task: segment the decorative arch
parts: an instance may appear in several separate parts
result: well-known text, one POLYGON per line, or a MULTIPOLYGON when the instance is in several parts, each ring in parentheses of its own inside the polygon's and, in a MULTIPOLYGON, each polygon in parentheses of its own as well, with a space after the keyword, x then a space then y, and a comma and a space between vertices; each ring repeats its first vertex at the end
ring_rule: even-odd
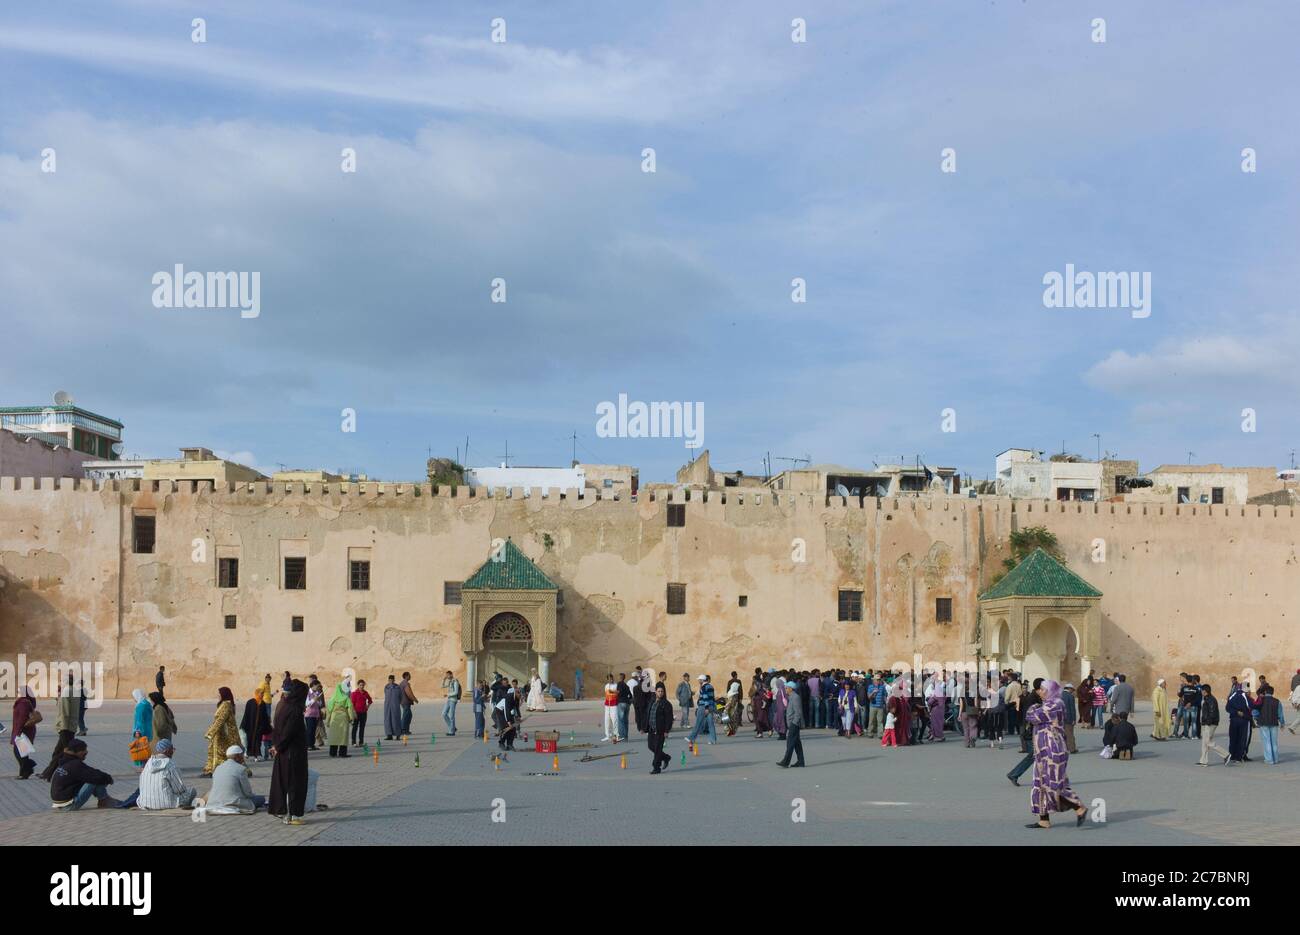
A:
POLYGON ((483 629, 483 642, 497 641, 532 642, 532 629, 528 622, 522 615, 512 612, 501 612, 490 618, 483 629))

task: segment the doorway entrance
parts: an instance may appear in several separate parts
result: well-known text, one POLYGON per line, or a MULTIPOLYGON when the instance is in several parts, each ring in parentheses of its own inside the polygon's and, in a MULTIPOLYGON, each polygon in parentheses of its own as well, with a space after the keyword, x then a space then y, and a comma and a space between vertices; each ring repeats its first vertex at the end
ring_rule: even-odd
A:
POLYGON ((483 633, 483 647, 478 670, 484 678, 490 681, 494 673, 498 672, 512 680, 517 679, 521 687, 527 683, 530 673, 536 666, 532 630, 528 622, 522 615, 512 612, 503 612, 495 615, 485 625, 483 633))

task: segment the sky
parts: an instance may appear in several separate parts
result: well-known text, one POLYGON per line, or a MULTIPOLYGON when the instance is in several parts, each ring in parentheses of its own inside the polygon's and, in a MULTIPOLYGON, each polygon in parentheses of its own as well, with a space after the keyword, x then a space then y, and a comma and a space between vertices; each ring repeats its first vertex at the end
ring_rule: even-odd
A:
POLYGON ((1300 123, 1300 3, 905 0, 683 3, 185 2, 98 0, 0 8, 0 405, 43 405, 62 389, 84 407, 124 422, 125 454, 159 458, 199 444, 255 466, 359 471, 388 480, 421 480, 430 453, 468 463, 566 466, 570 460, 639 465, 642 481, 667 480, 695 453, 682 438, 601 437, 596 410, 609 401, 674 401, 701 408, 713 467, 756 474, 799 458, 863 467, 918 458, 984 478, 1008 446, 1139 459, 1142 468, 1188 462, 1285 466, 1300 443, 1295 391, 1300 123), (186 271, 259 273, 260 310, 156 307, 154 275, 180 264, 186 271), (1044 276, 1078 270, 1150 274, 1149 316, 1123 308, 1046 307, 1044 276))

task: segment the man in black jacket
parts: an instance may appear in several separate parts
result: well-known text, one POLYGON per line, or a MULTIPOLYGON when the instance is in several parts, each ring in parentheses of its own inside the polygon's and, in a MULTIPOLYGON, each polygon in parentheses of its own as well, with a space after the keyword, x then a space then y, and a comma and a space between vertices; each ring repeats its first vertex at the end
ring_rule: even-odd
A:
POLYGON ((66 746, 59 764, 51 778, 51 801, 56 808, 74 811, 83 807, 92 795, 97 798, 99 808, 117 807, 121 802, 110 796, 106 788, 115 782, 110 775, 87 765, 85 761, 88 753, 88 745, 80 739, 73 739, 66 746))
POLYGON ((669 765, 671 758, 664 753, 664 745, 674 723, 674 715, 671 703, 667 700, 665 686, 661 683, 655 687, 655 695, 647 710, 647 743, 652 756, 652 775, 661 773, 663 768, 669 765))
POLYGON ((1200 766, 1208 766, 1208 754, 1211 749, 1224 758, 1225 766, 1229 758, 1229 752, 1213 742, 1220 720, 1218 700, 1213 696, 1210 684, 1202 684, 1200 687, 1202 695, 1199 711, 1199 717, 1201 744, 1200 766))

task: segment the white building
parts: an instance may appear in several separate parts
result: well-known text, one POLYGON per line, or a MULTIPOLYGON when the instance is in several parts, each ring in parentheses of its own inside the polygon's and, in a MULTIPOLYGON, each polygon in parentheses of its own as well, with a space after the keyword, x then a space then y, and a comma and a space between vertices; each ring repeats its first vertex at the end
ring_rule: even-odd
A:
POLYGON ((1012 448, 1000 453, 995 461, 997 475, 996 486, 998 494, 1015 498, 1090 501, 1100 499, 1102 489, 1103 467, 1102 462, 1069 460, 1041 461, 1041 452, 1032 449, 1012 448))
POLYGON ((498 467, 468 468, 465 473, 466 483, 472 488, 486 488, 490 494, 497 488, 522 488, 527 496, 530 488, 541 488, 545 491, 582 490, 586 485, 584 468, 580 465, 569 468, 535 467, 508 467, 504 464, 498 467))
POLYGON ((82 466, 84 477, 95 480, 115 480, 122 479, 143 478, 145 462, 141 460, 102 460, 98 461, 85 461, 82 466))

